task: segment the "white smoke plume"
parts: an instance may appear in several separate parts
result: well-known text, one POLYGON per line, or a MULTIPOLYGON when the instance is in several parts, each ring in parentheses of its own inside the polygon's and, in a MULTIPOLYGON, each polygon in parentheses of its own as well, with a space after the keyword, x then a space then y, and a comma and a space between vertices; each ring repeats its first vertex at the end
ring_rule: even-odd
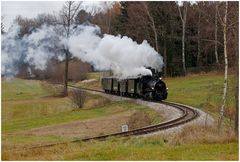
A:
POLYGON ((61 37, 58 36, 55 31, 59 27, 49 26, 44 25, 39 29, 38 29, 34 32, 28 36, 24 36, 23 41, 24 42, 26 43, 27 49, 26 53, 27 53, 26 57, 24 61, 30 64, 31 65, 35 66, 36 70, 37 69, 43 70, 46 69, 47 62, 50 58, 54 57, 57 52, 59 52, 59 49, 63 48, 59 43, 61 37))
POLYGON ((21 39, 19 36, 20 28, 16 23, 10 28, 8 33, 2 35, 2 44, 1 51, 2 55, 1 66, 1 73, 7 76, 13 76, 17 74, 19 67, 23 64, 33 65, 36 69, 45 70, 47 65, 48 60, 57 55, 55 53, 62 54, 61 48, 63 48, 61 44, 59 44, 61 37, 57 36, 55 31, 56 27, 43 25, 42 27, 34 31, 29 35, 24 35, 21 39))
POLYGON ((150 66, 161 71, 163 64, 162 56, 159 55, 145 40, 140 44, 138 44, 130 38, 126 36, 120 37, 122 36, 105 35, 102 37, 99 36, 100 32, 100 28, 97 26, 86 26, 80 25, 75 27, 75 31, 69 39, 67 39, 55 32, 61 30, 59 26, 47 26, 45 25, 35 31, 31 34, 20 39, 18 37, 19 28, 17 25, 11 31, 2 37, 2 73, 5 74, 9 73, 16 74, 18 66, 23 62, 33 66, 37 69, 45 70, 46 68, 47 62, 51 57, 60 58, 58 54, 62 55, 63 53, 62 49, 67 47, 73 56, 91 64, 98 70, 112 70, 115 76, 121 78, 134 77, 140 75, 151 75, 151 71, 145 68, 150 66))
POLYGON ((18 65, 17 67, 18 62, 22 61, 22 55, 23 51, 22 44, 21 40, 18 38, 18 34, 20 30, 19 26, 12 26, 14 27, 10 28, 8 34, 6 34, 2 35, 1 40, 1 62, 1 73, 7 75, 16 75, 18 71, 18 65))
POLYGON ((150 66, 161 71, 163 64, 162 58, 145 40, 139 45, 130 38, 125 36, 123 37, 120 36, 106 35, 101 39, 94 33, 93 29, 89 30, 87 27, 83 32, 76 36, 70 38, 68 44, 70 51, 74 56, 79 58, 94 65, 95 68, 101 70, 107 70, 111 69, 115 75, 121 78, 132 77, 139 75, 151 75, 151 71, 145 67, 150 66), (92 48, 88 48, 89 45, 92 48), (87 41, 90 39, 91 41, 87 41))

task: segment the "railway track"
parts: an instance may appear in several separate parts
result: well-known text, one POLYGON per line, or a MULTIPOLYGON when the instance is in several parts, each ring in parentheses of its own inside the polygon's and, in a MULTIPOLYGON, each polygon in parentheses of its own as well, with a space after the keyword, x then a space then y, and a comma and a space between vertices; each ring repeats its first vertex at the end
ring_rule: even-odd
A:
MULTIPOLYGON (((170 120, 165 122, 141 128, 132 130, 125 132, 116 133, 93 137, 81 139, 74 140, 66 142, 56 143, 44 145, 36 146, 29 148, 29 149, 45 147, 49 147, 62 144, 66 144, 70 142, 73 143, 82 141, 97 140, 103 140, 109 137, 124 137, 131 136, 144 135, 159 131, 164 130, 171 128, 176 127, 191 121, 197 118, 199 115, 198 111, 191 108, 185 105, 169 102, 164 101, 164 102, 151 101, 151 102, 155 102, 170 106, 179 110, 182 112, 182 115, 179 117, 175 119, 170 120)), ((106 93, 105 92, 98 90, 91 89, 73 86, 70 85, 69 87, 71 88, 78 89, 82 89, 88 91, 93 91, 102 93, 106 93)))

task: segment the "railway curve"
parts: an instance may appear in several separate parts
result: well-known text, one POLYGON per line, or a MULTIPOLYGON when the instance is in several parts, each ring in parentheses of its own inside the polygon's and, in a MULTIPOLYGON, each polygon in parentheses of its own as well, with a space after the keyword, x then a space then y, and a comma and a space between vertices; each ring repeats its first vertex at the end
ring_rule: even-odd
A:
MULTIPOLYGON (((99 136, 87 138, 80 139, 76 139, 71 141, 56 143, 49 144, 37 146, 30 147, 29 149, 47 147, 58 145, 83 141, 96 140, 103 140, 109 137, 119 137, 136 136, 145 135, 176 127, 177 127, 184 124, 194 120, 195 119, 199 117, 199 111, 189 106, 171 102, 164 101, 160 102, 156 101, 147 101, 149 102, 160 103, 164 105, 169 106, 178 110, 181 112, 181 115, 177 117, 158 124, 152 125, 137 129, 132 130, 125 132, 116 133, 99 136)), ((69 85, 70 88, 75 89, 80 89, 85 90, 89 92, 105 93, 105 92, 98 90, 80 87, 69 85)))

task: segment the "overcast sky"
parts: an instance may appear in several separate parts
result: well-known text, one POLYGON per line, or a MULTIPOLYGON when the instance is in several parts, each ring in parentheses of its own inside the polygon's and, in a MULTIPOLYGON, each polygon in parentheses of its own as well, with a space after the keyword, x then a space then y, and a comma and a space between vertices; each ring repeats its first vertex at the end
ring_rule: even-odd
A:
POLYGON ((3 22, 5 26, 5 30, 7 30, 10 26, 17 15, 21 15, 24 17, 32 18, 37 16, 38 14, 43 13, 48 13, 53 14, 51 13, 57 12, 61 9, 64 2, 65 1, 1 1, 1 15, 4 16, 3 22))
MULTIPOLYGON (((65 1, 1 1, 1 15, 4 16, 3 22, 5 26, 5 30, 7 31, 10 26, 17 15, 21 15, 24 17, 31 18, 35 17, 39 14, 41 13, 45 13, 54 14, 52 13, 57 12, 61 9, 64 2, 65 1)), ((95 6, 99 7, 101 6, 101 2, 93 1, 84 1, 83 5, 86 6, 95 6)))

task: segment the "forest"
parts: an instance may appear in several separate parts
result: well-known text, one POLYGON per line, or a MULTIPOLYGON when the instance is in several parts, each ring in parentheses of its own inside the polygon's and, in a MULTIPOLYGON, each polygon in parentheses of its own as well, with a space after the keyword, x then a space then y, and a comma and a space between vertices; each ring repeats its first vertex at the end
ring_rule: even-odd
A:
MULTIPOLYGON (((158 52, 163 56, 164 63, 163 76, 179 76, 191 73, 215 70, 220 71, 224 71, 224 32, 226 32, 226 50, 228 57, 228 65, 231 71, 236 71, 238 66, 238 2, 228 2, 226 17, 226 25, 224 20, 226 2, 184 2, 180 4, 176 2, 131 2, 125 1, 123 2, 115 2, 111 8, 107 8, 105 12, 100 12, 93 9, 91 13, 79 9, 71 23, 76 24, 95 24, 100 27, 102 35, 107 34, 126 36, 131 37, 135 42, 142 43, 145 39, 158 52), (224 29, 225 24, 226 29, 224 29)), ((62 15, 41 14, 34 18, 25 18, 21 16, 16 17, 15 22, 21 27, 19 37, 30 34, 44 24, 54 25, 59 24, 58 18, 62 15)), ((23 64, 22 70, 19 71, 20 75, 27 75, 23 64)), ((4 32, 4 19, 1 24, 2 28, 2 35, 4 32)), ((50 76, 42 75, 43 71, 40 78, 47 78, 50 76)), ((82 69, 91 68, 84 64, 82 69)), ((37 76, 40 76, 38 69, 37 76)))

